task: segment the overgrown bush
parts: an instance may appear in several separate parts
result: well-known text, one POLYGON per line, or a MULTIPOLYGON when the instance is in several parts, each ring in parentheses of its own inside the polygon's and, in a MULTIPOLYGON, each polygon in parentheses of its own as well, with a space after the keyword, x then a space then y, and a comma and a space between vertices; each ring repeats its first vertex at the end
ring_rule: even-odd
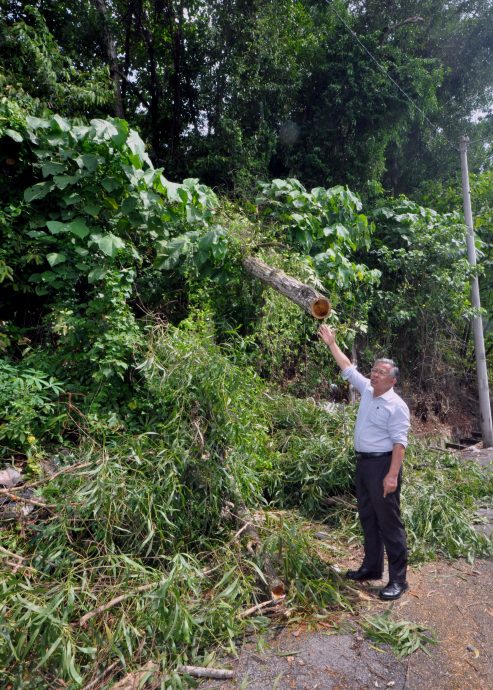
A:
POLYGON ((338 409, 331 405, 328 410, 310 400, 301 400, 287 396, 277 396, 269 402, 273 429, 272 442, 278 454, 279 459, 271 474, 266 479, 269 494, 273 503, 288 507, 296 507, 309 516, 323 517, 326 513, 326 499, 335 494, 341 494, 351 489, 354 469, 354 458, 352 433, 354 421, 354 409, 342 407, 338 409))
MULTIPOLYGON (((109 119, 76 124, 58 116, 30 117, 4 99, 0 103, 0 136, 14 154, 0 190, 0 288, 6 312, 0 335, 0 438, 21 467, 33 449, 56 466, 56 477, 43 476, 34 487, 33 512, 20 528, 8 525, 0 552, 0 672, 15 688, 46 690, 59 678, 72 690, 91 682, 111 666, 116 674, 157 658, 168 673, 167 688, 187 686, 175 670, 178 663, 204 661, 214 643, 229 644, 251 624, 238 613, 267 596, 269 568, 284 580, 288 605, 305 610, 346 606, 344 586, 327 561, 321 558, 306 526, 293 511, 328 520, 327 498, 352 491, 354 409, 335 409, 280 393, 278 383, 299 395, 327 391, 335 371, 326 349, 315 343, 314 329, 305 317, 244 275, 240 264, 243 251, 265 254, 276 242, 275 266, 291 270, 312 286, 334 292, 339 331, 349 341, 364 329, 369 297, 379 275, 357 260, 368 248, 371 229, 355 195, 343 188, 306 190, 295 179, 264 185, 254 216, 245 224, 221 205, 213 191, 193 179, 173 184, 151 165, 142 141, 123 120, 109 119), (243 530, 253 526, 260 539, 251 543, 243 530)), ((488 554, 491 543, 468 527, 475 498, 491 490, 472 469, 435 461, 424 449, 412 450, 402 500, 415 560, 440 552, 448 556, 488 554)), ((394 224, 412 235, 409 281, 397 291, 399 299, 420 293, 409 284, 425 260, 423 248, 436 250, 442 277, 459 294, 466 271, 451 275, 439 236, 442 220, 412 208, 403 220, 395 207, 385 215, 389 246, 378 247, 396 277, 406 261, 394 224)), ((444 288, 437 310, 445 319, 449 295, 444 288)), ((454 225, 451 263, 460 254, 454 225)), ((466 303, 463 299, 453 314, 457 318, 466 303)), ((388 311, 389 325, 397 313, 388 311)))
POLYGON ((374 351, 393 353, 401 364, 405 375, 417 389, 426 390, 440 388, 447 391, 449 373, 454 369, 461 374, 464 368, 464 353, 461 342, 465 327, 472 315, 470 299, 470 279, 473 272, 467 260, 465 234, 466 229, 458 213, 440 213, 403 198, 383 198, 377 201, 370 215, 378 228, 367 259, 382 271, 381 283, 375 293, 369 320, 370 326, 369 347, 374 351))
POLYGON ((493 478, 472 461, 466 461, 445 453, 439 455, 415 443, 406 462, 402 499, 403 515, 408 535, 410 553, 412 562, 420 562, 435 557, 439 554, 448 558, 466 557, 470 560, 475 557, 492 555, 493 551, 493 540, 474 529, 475 507, 479 500, 493 496, 493 478))
POLYGON ((63 384, 42 371, 24 366, 11 364, 0 358, 0 454, 4 455, 26 451, 36 443, 48 440, 56 436, 66 415, 58 402, 63 390, 63 384))

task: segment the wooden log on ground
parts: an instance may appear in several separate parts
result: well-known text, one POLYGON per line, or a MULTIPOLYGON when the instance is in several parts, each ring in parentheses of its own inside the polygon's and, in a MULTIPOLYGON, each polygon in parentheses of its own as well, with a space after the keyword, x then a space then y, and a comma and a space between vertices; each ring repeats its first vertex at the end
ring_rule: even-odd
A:
POLYGON ((246 271, 285 296, 289 299, 297 304, 313 317, 321 320, 325 318, 330 314, 331 308, 330 302, 325 296, 318 292, 313 288, 304 284, 280 270, 272 267, 256 257, 248 256, 243 261, 243 265, 246 271))
POLYGON ((185 665, 176 667, 179 674, 186 674, 198 678, 205 678, 222 680, 234 678, 234 671, 227 669, 219 669, 207 667, 200 667, 185 665))
MULTIPOLYGON (((160 670, 160 666, 156 662, 148 661, 143 667, 126 675, 112 686, 111 690, 139 690, 148 679, 153 676, 157 676, 156 681, 153 678, 152 688, 161 686, 160 681, 163 675, 160 670)), ((227 669, 220 669, 208 667, 202 667, 183 665, 176 668, 179 674, 189 675, 196 678, 204 678, 221 680, 232 679, 235 675, 234 671, 227 669)))

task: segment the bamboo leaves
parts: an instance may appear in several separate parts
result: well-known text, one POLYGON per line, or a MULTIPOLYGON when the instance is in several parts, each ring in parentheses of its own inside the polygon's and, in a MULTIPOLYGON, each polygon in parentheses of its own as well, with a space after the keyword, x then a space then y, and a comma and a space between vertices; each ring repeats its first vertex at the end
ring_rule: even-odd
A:
POLYGON ((398 657, 406 657, 420 649, 427 653, 426 645, 431 644, 437 644, 436 636, 427 628, 419 624, 407 621, 392 621, 389 609, 382 614, 371 617, 367 617, 362 621, 361 625, 367 636, 374 641, 390 645, 398 657))

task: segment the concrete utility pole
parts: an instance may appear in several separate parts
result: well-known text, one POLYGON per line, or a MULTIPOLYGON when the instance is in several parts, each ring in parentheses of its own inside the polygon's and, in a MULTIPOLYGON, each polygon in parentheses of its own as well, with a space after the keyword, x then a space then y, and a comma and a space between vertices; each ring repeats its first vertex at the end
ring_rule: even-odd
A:
MULTIPOLYGON (((493 430, 485 349, 484 343, 482 317, 478 315, 473 318, 473 329, 475 345, 476 363, 479 397, 481 428, 484 448, 493 446, 493 430)), ((463 135, 460 140, 460 148, 464 213, 466 223, 468 228, 467 239, 468 262, 473 266, 477 265, 470 192, 467 156, 467 146, 469 139, 463 135)), ((478 277, 474 275, 471 286, 471 300, 474 308, 480 309, 480 298, 478 277)))

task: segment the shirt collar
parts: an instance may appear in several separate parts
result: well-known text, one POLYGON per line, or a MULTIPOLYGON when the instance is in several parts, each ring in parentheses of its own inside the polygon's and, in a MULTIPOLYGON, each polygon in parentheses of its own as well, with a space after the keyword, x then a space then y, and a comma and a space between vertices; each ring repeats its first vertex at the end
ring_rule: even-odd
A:
MULTIPOLYGON (((378 399, 391 400, 394 394, 394 390, 393 387, 387 391, 383 394, 377 397, 376 399, 378 399)), ((374 387, 370 386, 371 392, 373 398, 373 388, 374 387)))

